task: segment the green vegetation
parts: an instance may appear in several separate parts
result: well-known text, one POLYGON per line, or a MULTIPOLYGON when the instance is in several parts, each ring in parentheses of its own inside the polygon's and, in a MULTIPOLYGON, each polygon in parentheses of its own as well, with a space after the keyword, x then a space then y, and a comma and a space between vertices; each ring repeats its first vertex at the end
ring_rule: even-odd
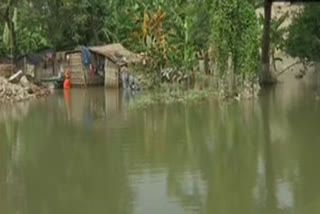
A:
MULTIPOLYGON (((185 0, 165 1, 131 1, 77 0, 23 0, 19 1, 13 0, 0 0, 1 24, 1 29, 3 33, 6 24, 16 35, 17 54, 32 52, 46 48, 52 48, 57 50, 61 50, 79 45, 93 45, 117 42, 121 42, 133 49, 143 51, 157 49, 166 57, 173 59, 179 57, 186 61, 190 61, 191 55, 191 51, 195 46, 202 47, 206 47, 205 41, 208 39, 209 23, 205 20, 209 20, 208 5, 211 1, 189 1, 185 0), (184 50, 181 52, 175 51, 178 55, 170 53, 170 50, 184 50), (203 33, 199 32, 201 28, 206 29, 203 33), (16 23, 10 23, 16 20, 16 23)), ((6 51, 5 38, 1 37, 1 49, 6 51)), ((3 56, 8 53, 2 52, 3 56)))
POLYGON ((141 69, 144 78, 148 78, 148 87, 159 88, 165 83, 195 83, 197 70, 214 76, 217 81, 211 86, 227 92, 231 96, 238 96, 244 86, 254 86, 260 77, 260 83, 272 83, 274 79, 270 67, 271 62, 275 71, 275 60, 281 60, 275 57, 275 49, 284 49, 292 56, 311 61, 318 61, 320 57, 319 26, 319 5, 307 5, 305 11, 295 18, 289 30, 288 40, 283 39, 287 30, 280 27, 288 17, 288 13, 273 21, 272 16, 272 3, 266 0, 144 0, 22 0, 0 0, 0 56, 11 56, 15 58, 22 54, 38 52, 44 49, 63 50, 73 48, 79 45, 96 45, 119 42, 133 51, 146 54, 149 58, 147 65, 141 69), (264 7, 264 16, 259 19, 254 11, 259 7, 264 7), (205 70, 200 69, 199 59, 203 59, 205 70), (259 51, 260 41, 262 45, 260 56, 259 51))
POLYGON ((177 86, 177 88, 173 90, 168 89, 163 91, 163 90, 154 91, 153 93, 148 93, 144 94, 131 102, 129 108, 134 109, 146 108, 156 104, 162 104, 183 103, 189 103, 203 101, 207 99, 208 98, 212 98, 216 95, 214 90, 210 89, 202 90, 179 90, 177 86))
POLYGON ((320 62, 320 4, 313 3, 306 5, 305 10, 297 15, 293 21, 292 25, 289 28, 289 34, 288 38, 286 42, 286 50, 291 56, 296 57, 309 62, 320 62))
POLYGON ((243 77, 243 79, 251 79, 256 76, 258 69, 259 51, 258 53, 259 43, 259 27, 258 22, 253 5, 247 1, 239 0, 214 0, 212 10, 212 37, 213 45, 215 46, 217 62, 217 73, 223 76, 228 75, 231 79, 232 89, 234 84, 234 77, 232 76, 238 75, 243 77))

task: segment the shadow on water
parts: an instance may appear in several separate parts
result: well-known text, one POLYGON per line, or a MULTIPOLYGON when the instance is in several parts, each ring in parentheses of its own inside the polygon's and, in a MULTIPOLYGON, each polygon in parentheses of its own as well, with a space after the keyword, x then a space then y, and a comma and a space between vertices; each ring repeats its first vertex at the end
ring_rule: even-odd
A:
POLYGON ((127 109, 133 96, 125 91, 96 89, 83 90, 78 88, 67 93, 62 91, 47 99, 9 108, 3 108, 0 112, 0 132, 1 136, 0 149, 0 212, 9 214, 20 213, 69 213, 137 213, 141 214, 148 213, 236 213, 240 214, 271 213, 319 213, 320 186, 318 182, 320 174, 314 166, 319 158, 320 140, 317 127, 320 113, 319 103, 314 96, 314 88, 302 81, 293 80, 289 83, 284 83, 271 90, 263 91, 260 100, 237 102, 229 105, 210 100, 196 104, 176 104, 155 106, 145 109, 127 109))

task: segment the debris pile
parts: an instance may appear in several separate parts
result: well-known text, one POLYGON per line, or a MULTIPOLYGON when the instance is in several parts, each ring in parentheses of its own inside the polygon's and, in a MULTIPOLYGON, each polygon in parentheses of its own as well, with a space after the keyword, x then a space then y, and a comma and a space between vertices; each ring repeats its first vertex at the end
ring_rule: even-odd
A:
POLYGON ((3 77, 0 77, 0 103, 9 103, 20 102, 36 98, 39 98, 44 97, 50 95, 51 91, 46 88, 35 85, 32 82, 28 81, 27 77, 23 75, 24 76, 22 76, 18 78, 19 80, 10 78, 11 81, 3 77))

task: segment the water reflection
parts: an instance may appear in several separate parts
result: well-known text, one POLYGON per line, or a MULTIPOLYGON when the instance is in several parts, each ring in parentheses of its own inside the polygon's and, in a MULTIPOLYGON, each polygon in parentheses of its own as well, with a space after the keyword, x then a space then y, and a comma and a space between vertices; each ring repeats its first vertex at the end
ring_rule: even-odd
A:
POLYGON ((29 104, 14 113, 12 108, 0 110, 0 131, 1 136, 0 149, 1 154, 0 167, 0 212, 5 213, 134 213, 235 213, 243 214, 258 213, 319 213, 320 187, 318 183, 320 174, 315 168, 318 158, 317 152, 320 148, 317 127, 320 110, 318 102, 313 98, 311 90, 303 84, 295 83, 291 85, 281 85, 275 90, 266 92, 259 101, 240 102, 229 105, 221 105, 212 100, 198 104, 154 106, 143 110, 127 110, 128 100, 123 91, 107 91, 99 89, 85 90, 80 89, 72 90, 67 94, 62 91, 48 99, 29 104))

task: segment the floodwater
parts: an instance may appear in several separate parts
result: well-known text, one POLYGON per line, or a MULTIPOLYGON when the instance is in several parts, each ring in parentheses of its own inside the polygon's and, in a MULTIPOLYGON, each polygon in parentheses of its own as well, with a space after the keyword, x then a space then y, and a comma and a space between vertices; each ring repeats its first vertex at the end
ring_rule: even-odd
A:
POLYGON ((320 134, 319 130, 320 112, 320 101, 315 98, 314 87, 303 80, 292 79, 289 83, 280 84, 276 89, 263 92, 260 100, 237 102, 230 104, 220 104, 215 101, 206 101, 195 104, 177 104, 150 107, 146 109, 132 110, 127 107, 131 100, 118 91, 105 91, 101 89, 73 89, 70 94, 59 91, 53 96, 43 100, 20 104, 10 107, 0 107, 0 213, 9 214, 97 214, 101 213, 114 214, 182 214, 186 213, 225 214, 276 214, 299 213, 316 214, 320 213, 320 154, 320 134))

